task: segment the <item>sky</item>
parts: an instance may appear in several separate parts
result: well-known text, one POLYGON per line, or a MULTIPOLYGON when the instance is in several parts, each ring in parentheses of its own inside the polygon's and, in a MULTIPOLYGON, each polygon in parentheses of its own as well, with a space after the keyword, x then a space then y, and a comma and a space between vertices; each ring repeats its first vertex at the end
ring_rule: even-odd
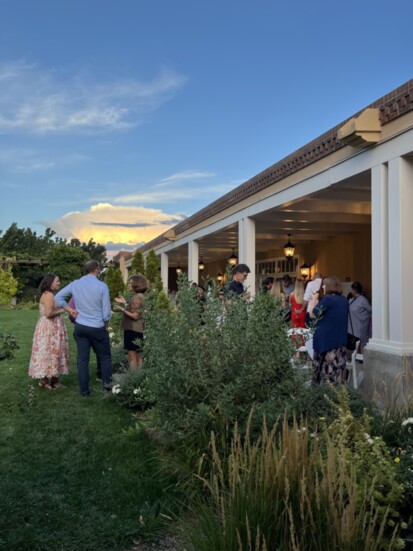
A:
POLYGON ((122 249, 132 250, 147 242, 413 77, 413 43, 412 39, 413 1, 400 0, 396 3, 380 0, 252 0, 115 0, 0 0, 0 228, 4 231, 15 221, 19 227, 30 227, 41 234, 49 226, 61 237, 103 243, 111 254, 122 249))

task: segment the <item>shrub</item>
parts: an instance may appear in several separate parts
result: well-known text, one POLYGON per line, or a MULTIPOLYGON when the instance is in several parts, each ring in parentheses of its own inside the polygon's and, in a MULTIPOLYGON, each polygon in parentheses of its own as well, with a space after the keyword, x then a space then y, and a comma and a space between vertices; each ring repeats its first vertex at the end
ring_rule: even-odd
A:
POLYGON ((147 371, 143 369, 138 370, 132 370, 125 373, 122 377, 118 384, 114 385, 112 391, 116 400, 120 405, 131 408, 144 410, 149 408, 155 403, 155 398, 147 384, 147 371))
POLYGON ((245 426, 251 407, 257 405, 253 423, 261 425, 262 415, 275 396, 285 398, 289 394, 295 375, 290 361, 292 350, 283 319, 283 314, 269 295, 259 294, 253 303, 240 299, 223 302, 212 292, 204 304, 198 300, 195 289, 191 288, 186 280, 180 278, 177 305, 171 309, 153 307, 149 309, 145 331, 144 364, 149 373, 149 383, 156 398, 156 406, 154 413, 159 434, 171 442, 185 441, 191 445, 196 441, 201 448, 207 446, 211 430, 222 430, 237 419, 242 430, 245 426))
POLYGON ((10 333, 6 334, 0 332, 0 360, 6 360, 13 359, 15 355, 13 351, 20 348, 14 335, 10 333))

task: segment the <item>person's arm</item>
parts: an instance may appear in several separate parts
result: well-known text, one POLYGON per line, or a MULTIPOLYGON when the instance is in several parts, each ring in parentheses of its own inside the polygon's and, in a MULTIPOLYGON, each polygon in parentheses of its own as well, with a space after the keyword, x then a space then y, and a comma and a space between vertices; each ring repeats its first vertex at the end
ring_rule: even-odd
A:
POLYGON ((140 296, 138 295, 132 299, 131 306, 131 310, 126 310, 124 307, 120 309, 126 317, 135 321, 140 317, 140 311, 142 307, 142 300, 140 296))
POLYGON ((105 283, 102 289, 102 315, 104 323, 106 328, 108 327, 111 316, 111 306, 109 290, 106 284, 105 283))
POLYGON ((309 314, 312 319, 316 319, 318 312, 319 308, 318 310, 317 306, 319 302, 319 293, 317 292, 313 292, 311 297, 309 309, 309 314))
POLYGON ((44 313, 47 318, 51 319, 65 312, 63 308, 56 306, 53 294, 49 292, 47 292, 42 295, 42 302, 44 306, 44 313))
POLYGON ((55 295, 54 300, 57 305, 65 311, 67 311, 75 319, 77 315, 77 311, 67 304, 66 299, 73 294, 72 291, 72 283, 71 283, 62 289, 55 295))

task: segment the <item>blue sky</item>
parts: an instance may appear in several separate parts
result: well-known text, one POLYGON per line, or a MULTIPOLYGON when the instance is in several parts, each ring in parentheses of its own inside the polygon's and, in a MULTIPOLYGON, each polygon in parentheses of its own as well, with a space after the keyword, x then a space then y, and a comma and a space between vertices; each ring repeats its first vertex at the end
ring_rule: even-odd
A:
POLYGON ((406 0, 391 4, 382 0, 313 1, 179 0, 0 0, 0 229, 6 230, 14 220, 21 227, 31 227, 42 233, 49 225, 62 237, 92 238, 114 250, 133 247, 151 239, 298 148, 413 76, 412 36, 413 2, 406 0))

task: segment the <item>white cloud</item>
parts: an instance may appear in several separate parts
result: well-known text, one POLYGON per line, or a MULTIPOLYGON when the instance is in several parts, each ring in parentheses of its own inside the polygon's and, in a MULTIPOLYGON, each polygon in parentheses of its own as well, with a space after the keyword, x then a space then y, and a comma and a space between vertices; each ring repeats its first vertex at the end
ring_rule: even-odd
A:
POLYGON ((129 79, 115 80, 105 83, 96 82, 84 75, 76 75, 65 81, 62 75, 52 71, 41 70, 38 66, 20 62, 0 64, 0 133, 29 133, 33 134, 103 132, 111 130, 120 130, 137 126, 148 111, 157 108, 171 97, 185 82, 186 78, 170 70, 163 69, 158 77, 149 82, 141 82, 129 79))
POLYGON ((214 177, 215 175, 214 173, 205 171, 188 170, 186 171, 178 172, 168 177, 161 179, 159 183, 154 187, 158 187, 169 183, 184 182, 189 180, 193 180, 192 181, 201 179, 214 177))
POLYGON ((46 227, 51 227, 60 236, 70 239, 74 237, 87 242, 91 237, 97 242, 104 244, 110 242, 134 246, 138 243, 147 242, 166 231, 184 218, 182 215, 165 213, 158 209, 129 206, 114 206, 108 203, 99 203, 83 211, 73 211, 66 214, 57 220, 40 222, 46 227))

